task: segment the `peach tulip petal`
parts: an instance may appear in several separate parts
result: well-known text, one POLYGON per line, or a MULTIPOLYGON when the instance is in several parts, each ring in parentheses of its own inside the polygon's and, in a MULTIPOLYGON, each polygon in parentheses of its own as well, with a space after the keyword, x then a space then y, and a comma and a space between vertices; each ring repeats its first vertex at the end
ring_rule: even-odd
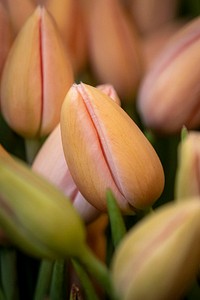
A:
POLYGON ((121 108, 111 98, 95 88, 84 84, 74 85, 69 91, 63 104, 61 116, 61 131, 65 156, 71 173, 79 189, 88 201, 93 201, 93 205, 102 210, 106 209, 105 192, 107 188, 111 188, 116 196, 123 211, 130 211, 130 208, 140 209, 146 207, 156 200, 162 190, 164 182, 164 176, 161 164, 154 150, 135 124, 121 108), (76 148, 76 155, 73 154, 76 148), (152 183, 156 181, 156 186, 152 183), (150 188, 153 184, 154 188, 150 188))

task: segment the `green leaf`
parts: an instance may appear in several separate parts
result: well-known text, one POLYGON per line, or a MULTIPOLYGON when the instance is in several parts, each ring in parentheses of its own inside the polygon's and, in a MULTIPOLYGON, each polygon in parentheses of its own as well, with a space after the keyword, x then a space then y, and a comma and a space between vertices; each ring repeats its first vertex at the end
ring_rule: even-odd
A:
POLYGON ((106 194, 107 200, 107 205, 109 218, 110 222, 112 238, 114 246, 115 247, 117 247, 121 240, 122 240, 126 233, 126 229, 124 221, 120 210, 117 204, 117 202, 111 190, 108 189, 106 194))

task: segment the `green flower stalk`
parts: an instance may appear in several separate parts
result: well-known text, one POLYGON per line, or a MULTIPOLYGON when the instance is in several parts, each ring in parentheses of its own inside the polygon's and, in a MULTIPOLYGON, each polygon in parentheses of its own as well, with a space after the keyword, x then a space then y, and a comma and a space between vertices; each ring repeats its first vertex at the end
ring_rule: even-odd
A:
POLYGON ((85 239, 85 231, 82 222, 68 198, 67 198, 53 186, 35 174, 26 166, 8 156, 1 155, 0 160, 0 223, 10 239, 18 246, 24 250, 36 256, 55 259, 61 257, 76 255, 85 239))
POLYGON ((57 259, 69 257, 73 258, 79 262, 103 287, 112 300, 115 297, 109 272, 106 266, 97 259, 89 248, 86 243, 86 231, 82 221, 75 209, 68 198, 52 185, 35 173, 26 165, 19 161, 14 159, 0 146, 0 225, 13 243, 24 251, 32 255, 42 258, 57 259))

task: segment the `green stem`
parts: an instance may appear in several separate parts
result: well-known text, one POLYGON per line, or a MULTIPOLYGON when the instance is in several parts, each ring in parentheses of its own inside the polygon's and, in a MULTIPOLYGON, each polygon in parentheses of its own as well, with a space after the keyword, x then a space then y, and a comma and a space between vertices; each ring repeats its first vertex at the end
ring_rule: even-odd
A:
POLYGON ((16 254, 15 250, 11 249, 1 249, 1 263, 0 261, 1 269, 1 277, 2 289, 4 293, 5 294, 4 299, 15 300, 13 299, 18 299, 17 278, 16 265, 16 254))
POLYGON ((90 280, 87 274, 84 269, 80 264, 80 263, 72 259, 72 263, 75 271, 78 276, 79 279, 82 287, 83 287, 84 293, 87 300, 98 300, 98 298, 94 289, 93 285, 92 285, 90 280))
POLYGON ((55 261, 43 260, 41 263, 36 287, 34 297, 33 299, 36 300, 44 300, 45 296, 48 294, 52 273, 54 262, 55 261))
POLYGON ((42 143, 40 139, 25 139, 26 156, 26 158, 27 162, 31 165, 37 153, 40 148, 42 143))
POLYGON ((63 260, 59 260, 54 263, 52 278, 51 282, 50 295, 50 299, 53 300, 61 300, 67 297, 64 296, 64 290, 65 272, 65 261, 63 260))
POLYGON ((113 243, 115 248, 116 248, 126 234, 126 229, 122 215, 120 210, 118 206, 115 198, 111 190, 108 190, 106 194, 107 201, 108 213, 110 221, 111 230, 113 243))
POLYGON ((77 258, 77 259, 85 268, 99 283, 104 289, 105 291, 109 296, 111 300, 116 300, 117 298, 114 291, 109 271, 105 264, 104 264, 99 260, 98 260, 87 245, 84 245, 86 246, 80 249, 80 254, 77 258))

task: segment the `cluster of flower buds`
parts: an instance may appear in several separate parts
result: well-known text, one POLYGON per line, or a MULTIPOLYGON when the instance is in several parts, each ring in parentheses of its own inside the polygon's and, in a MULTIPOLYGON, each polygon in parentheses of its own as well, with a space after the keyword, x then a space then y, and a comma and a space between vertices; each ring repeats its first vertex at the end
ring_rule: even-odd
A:
POLYGON ((0 242, 5 239, 32 255, 42 258, 59 259, 69 257, 77 259, 86 267, 105 283, 105 291, 112 298, 127 300, 159 300, 182 297, 199 270, 200 206, 200 180, 199 149, 200 137, 198 131, 189 131, 181 141, 177 152, 178 166, 176 170, 175 195, 173 203, 167 204, 171 199, 162 199, 166 175, 163 166, 163 156, 159 155, 160 137, 166 139, 180 133, 184 125, 189 130, 198 130, 200 123, 200 88, 199 84, 200 72, 198 67, 200 59, 200 17, 190 20, 176 18, 180 0, 169 1, 149 0, 94 0, 8 0, 0 2, 0 124, 9 129, 15 138, 23 142, 26 147, 31 140, 27 153, 35 152, 27 164, 10 155, 6 145, 6 139, 1 137, 4 133, 0 127, 0 242), (106 256, 106 238, 104 233, 110 216, 116 212, 109 211, 108 190, 113 194, 120 217, 130 219, 137 213, 139 221, 122 240, 111 259, 111 270, 99 264, 88 250, 88 244, 103 262, 106 256), (145 216, 156 203, 159 199, 164 206, 145 216), (34 144, 40 146, 36 153, 30 146, 34 144))

